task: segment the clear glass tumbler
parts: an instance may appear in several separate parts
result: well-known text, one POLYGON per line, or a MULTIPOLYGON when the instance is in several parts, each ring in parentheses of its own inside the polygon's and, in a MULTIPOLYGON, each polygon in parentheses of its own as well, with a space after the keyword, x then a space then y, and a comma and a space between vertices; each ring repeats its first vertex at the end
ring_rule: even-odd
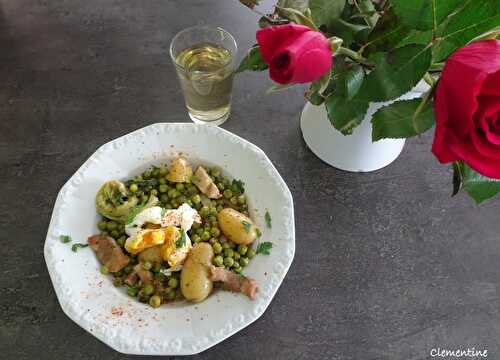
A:
POLYGON ((170 46, 170 53, 172 60, 175 65, 190 118, 196 123, 219 125, 226 121, 230 113, 231 103, 231 95, 236 64, 237 46, 235 39, 230 33, 219 27, 207 26, 195 26, 183 30, 174 36, 170 46))

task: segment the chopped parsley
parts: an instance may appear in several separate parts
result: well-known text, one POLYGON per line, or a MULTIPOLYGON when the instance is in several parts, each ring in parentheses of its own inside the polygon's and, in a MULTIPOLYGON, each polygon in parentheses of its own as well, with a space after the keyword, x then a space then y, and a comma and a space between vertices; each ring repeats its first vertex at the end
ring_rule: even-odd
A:
POLYGON ((245 231, 247 234, 251 232, 250 231, 252 226, 252 224, 244 220, 241 221, 241 222, 243 226, 245 231))
POLYGON ((71 242, 72 240, 71 236, 67 235, 60 235, 59 240, 63 243, 65 244, 71 242))
POLYGON ((270 251, 273 246, 274 245, 270 242, 263 242, 257 245, 256 254, 270 255, 270 251))
POLYGON ((144 206, 145 205, 136 205, 129 210, 126 223, 127 225, 132 223, 137 214, 141 212, 143 210, 144 206))
POLYGON ((180 248, 184 246, 186 242, 186 234, 184 230, 182 229, 181 228, 181 233, 179 237, 175 242, 176 248, 180 248))
POLYGON ((256 228, 256 234, 257 238, 260 238, 262 235, 262 233, 260 229, 258 228, 256 228))
POLYGON ((245 187, 245 183, 243 181, 239 180, 233 179, 231 187, 233 190, 234 191, 241 194, 244 194, 245 190, 244 185, 245 187))
POLYGON ((73 252, 77 252, 79 250, 77 249, 88 247, 89 245, 87 244, 77 243, 72 245, 71 249, 73 252))
POLYGON ((268 228, 272 228, 272 225, 271 218, 270 214, 268 210, 266 210, 265 214, 264 218, 265 216, 265 221, 268 228))

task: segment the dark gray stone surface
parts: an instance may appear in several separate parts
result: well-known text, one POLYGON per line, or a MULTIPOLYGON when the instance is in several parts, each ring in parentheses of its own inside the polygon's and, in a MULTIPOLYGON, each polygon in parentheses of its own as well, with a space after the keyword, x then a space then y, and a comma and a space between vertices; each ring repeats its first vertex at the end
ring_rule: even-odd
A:
MULTIPOLYGON (((284 282, 268 310, 256 323, 195 358, 204 359, 428 359, 432 347, 489 349, 489 358, 500 359, 500 263, 500 203, 493 201, 479 208, 462 194, 450 200, 450 169, 438 165, 430 152, 431 134, 409 141, 399 159, 389 167, 371 174, 346 173, 326 166, 306 148, 299 133, 298 116, 304 102, 301 88, 275 95, 266 95, 267 75, 247 73, 237 77, 232 117, 223 127, 259 145, 267 153, 289 185, 295 199, 297 256, 284 282)), ((199 23, 219 24, 234 34, 243 49, 252 44, 257 16, 231 0, 150 0, 146 1, 52 0, 0 0, 0 255, 0 359, 126 359, 78 327, 60 309, 43 260, 43 244, 54 200, 60 187, 100 144, 143 126, 160 121, 188 121, 179 88, 167 51, 171 37, 182 28, 199 23)))

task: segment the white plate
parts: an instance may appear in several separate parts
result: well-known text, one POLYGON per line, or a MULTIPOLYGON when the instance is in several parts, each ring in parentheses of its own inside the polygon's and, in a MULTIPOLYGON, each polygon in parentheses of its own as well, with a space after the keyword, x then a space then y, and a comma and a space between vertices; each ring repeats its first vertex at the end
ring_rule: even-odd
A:
POLYGON ((293 199, 285 183, 264 152, 254 145, 219 127, 181 123, 160 123, 143 128, 103 145, 89 158, 61 189, 55 204, 44 248, 45 259, 58 299, 63 310, 73 321, 114 349, 123 353, 149 355, 185 355, 198 353, 218 343, 258 319, 264 312, 281 284, 293 260, 295 247, 293 199), (98 219, 94 204, 95 194, 103 182, 110 179, 125 179, 137 174, 154 164, 167 161, 180 153, 192 161, 218 165, 230 175, 245 182, 253 217, 263 232, 262 241, 272 241, 274 246, 269 256, 257 255, 244 270, 245 274, 257 280, 261 291, 256 300, 252 301, 242 295, 219 291, 200 304, 187 304, 167 305, 154 309, 127 296, 123 288, 114 288, 110 278, 100 274, 98 261, 90 248, 80 249, 77 253, 71 252, 71 245, 59 242, 59 235, 70 235, 74 242, 85 242, 88 236, 97 232, 96 224, 98 219), (272 229, 267 229, 264 219, 266 208, 272 216, 272 229))

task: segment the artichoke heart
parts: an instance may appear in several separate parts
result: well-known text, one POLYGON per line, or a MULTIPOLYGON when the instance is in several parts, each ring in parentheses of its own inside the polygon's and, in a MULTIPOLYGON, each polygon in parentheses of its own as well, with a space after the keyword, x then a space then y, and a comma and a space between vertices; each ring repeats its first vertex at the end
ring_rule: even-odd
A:
POLYGON ((126 186, 121 182, 116 180, 112 180, 104 183, 99 190, 96 196, 96 207, 98 212, 103 216, 110 219, 122 222, 126 221, 130 210, 138 204, 138 199, 134 196, 129 196, 126 186))

